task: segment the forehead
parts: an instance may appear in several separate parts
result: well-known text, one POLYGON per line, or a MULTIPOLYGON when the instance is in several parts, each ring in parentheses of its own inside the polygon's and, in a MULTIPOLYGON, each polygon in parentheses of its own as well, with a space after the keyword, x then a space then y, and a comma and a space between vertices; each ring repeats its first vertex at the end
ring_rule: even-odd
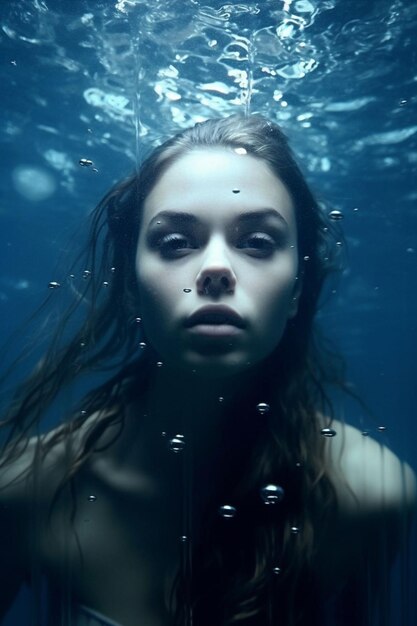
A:
POLYGON ((267 163, 260 159, 248 154, 237 154, 232 149, 211 147, 203 149, 196 149, 180 157, 170 165, 162 175, 146 199, 144 206, 143 224, 149 223, 159 211, 179 210, 189 212, 205 219, 213 218, 217 215, 233 217, 244 212, 258 209, 273 208, 279 211, 291 226, 296 227, 292 199, 284 184, 272 171, 267 163))

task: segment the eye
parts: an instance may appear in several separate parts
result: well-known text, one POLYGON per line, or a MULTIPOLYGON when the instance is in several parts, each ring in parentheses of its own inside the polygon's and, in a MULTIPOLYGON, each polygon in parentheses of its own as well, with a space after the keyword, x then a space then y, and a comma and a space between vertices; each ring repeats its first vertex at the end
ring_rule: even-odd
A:
POLYGON ((269 235, 265 233, 251 233, 250 235, 246 236, 238 242, 237 248, 245 250, 249 255, 260 258, 265 258, 271 256, 275 251, 277 247, 276 241, 269 235))
POLYGON ((167 258, 177 258, 183 255, 188 250, 196 248, 194 247, 187 236, 179 233, 169 233, 159 238, 156 244, 162 257, 167 258))

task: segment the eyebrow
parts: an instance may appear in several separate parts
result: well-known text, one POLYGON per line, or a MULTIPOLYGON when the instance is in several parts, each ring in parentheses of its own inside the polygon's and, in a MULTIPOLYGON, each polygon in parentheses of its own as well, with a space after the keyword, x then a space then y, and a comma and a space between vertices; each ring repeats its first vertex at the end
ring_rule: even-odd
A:
MULTIPOLYGON (((181 222, 190 225, 196 224, 200 221, 196 216, 191 213, 173 210, 162 210, 150 220, 149 227, 152 227, 158 220, 165 219, 175 222, 181 222)), ((287 220, 283 216, 277 209, 271 208, 262 209, 244 212, 238 216, 237 221, 242 222, 246 222, 263 220, 271 217, 279 219, 284 225, 288 226, 287 220)))

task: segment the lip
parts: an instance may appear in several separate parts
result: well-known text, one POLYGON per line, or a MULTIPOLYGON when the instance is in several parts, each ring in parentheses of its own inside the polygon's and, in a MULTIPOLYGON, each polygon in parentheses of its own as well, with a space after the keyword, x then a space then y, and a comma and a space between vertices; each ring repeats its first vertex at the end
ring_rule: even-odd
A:
POLYGON ((244 321, 238 313, 229 307, 222 305, 209 305, 203 307, 192 313, 185 323, 185 327, 201 332, 216 335, 234 334, 237 329, 243 329, 245 325, 244 321))

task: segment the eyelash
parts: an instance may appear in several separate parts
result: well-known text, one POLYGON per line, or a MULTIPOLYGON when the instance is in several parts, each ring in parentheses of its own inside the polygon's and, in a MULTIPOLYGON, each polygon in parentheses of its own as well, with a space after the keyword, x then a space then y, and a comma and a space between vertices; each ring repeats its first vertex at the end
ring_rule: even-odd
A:
MULTIPOLYGON (((258 258, 265 258, 271 256, 278 246, 278 242, 270 236, 264 233, 253 233, 243 237, 243 242, 239 242, 235 247, 240 250, 250 250, 249 255, 258 258), (257 245, 247 245, 249 242, 257 245)), ((156 245, 161 255, 165 258, 169 258, 173 259, 178 258, 184 255, 185 251, 195 249, 199 246, 194 245, 190 245, 190 238, 185 235, 177 233, 168 233, 157 240, 156 245)))

